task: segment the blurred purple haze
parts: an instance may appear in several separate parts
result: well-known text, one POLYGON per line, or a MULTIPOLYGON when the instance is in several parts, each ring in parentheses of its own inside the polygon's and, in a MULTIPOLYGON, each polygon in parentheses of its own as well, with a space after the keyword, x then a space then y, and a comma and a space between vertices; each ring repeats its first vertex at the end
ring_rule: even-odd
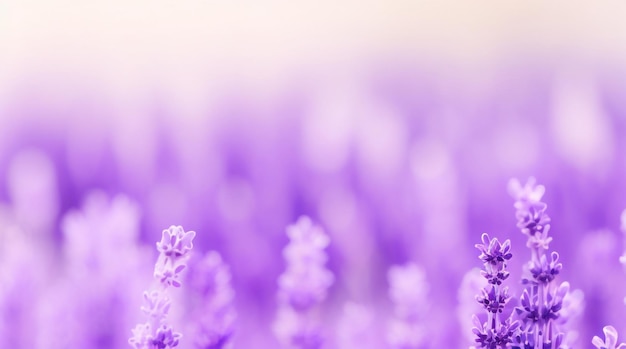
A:
MULTIPOLYGON (((591 338, 609 324, 626 334, 626 277, 618 259, 626 247, 619 216, 626 207, 626 131, 625 66, 608 59, 569 58, 566 65, 558 61, 568 53, 516 55, 516 50, 482 65, 438 59, 429 49, 399 50, 378 51, 354 63, 337 58, 342 63, 289 66, 279 81, 264 82, 264 75, 243 77, 230 71, 216 77, 210 69, 196 73, 169 68, 189 84, 132 77, 126 91, 123 69, 108 81, 94 69, 40 68, 32 62, 0 86, 0 337, 7 348, 125 348, 132 326, 140 321, 141 292, 149 286, 161 231, 174 224, 196 231, 193 253, 199 256, 217 252, 230 271, 236 314, 232 348, 279 348, 271 327, 277 315, 277 280, 286 267, 282 252, 288 241, 285 228, 306 214, 329 235, 328 265, 335 279, 319 309, 328 348, 385 348, 394 311, 387 274, 391 267, 413 263, 423 270, 427 287, 427 342, 422 348, 468 348, 471 335, 472 302, 481 285, 471 276, 481 264, 474 246, 483 232, 512 243, 513 257, 509 264, 511 293, 520 296, 523 263, 530 259, 525 237, 517 230, 513 201, 506 192, 509 179, 535 177, 546 187, 545 199, 552 219, 552 250, 559 252, 563 268, 559 278, 584 294, 585 311, 576 323, 579 348, 590 347, 591 338)), ((194 289, 173 289, 175 306, 170 319, 177 329, 194 328, 188 305, 194 289)), ((193 339, 183 331, 180 348, 193 348, 193 339)))

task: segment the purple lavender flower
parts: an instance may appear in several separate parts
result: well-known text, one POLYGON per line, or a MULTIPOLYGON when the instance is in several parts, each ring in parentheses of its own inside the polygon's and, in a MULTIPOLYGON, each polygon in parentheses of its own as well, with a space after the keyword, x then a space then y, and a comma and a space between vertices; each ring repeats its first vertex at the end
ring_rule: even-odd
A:
POLYGON ((626 344, 623 343, 617 344, 618 342, 617 338, 618 336, 617 332, 613 326, 604 326, 603 330, 605 337, 604 341, 597 336, 593 336, 592 343, 597 349, 626 349, 626 344))
POLYGON ((527 265, 527 276, 522 280, 526 287, 520 298, 520 304, 515 310, 521 324, 513 348, 565 348, 568 344, 563 342, 565 334, 560 326, 567 320, 562 317, 563 300, 567 296, 569 289, 569 283, 565 282, 558 284, 554 281, 562 269, 562 264, 558 262, 559 256, 557 252, 553 252, 548 256, 548 248, 552 238, 547 235, 550 229, 550 219, 545 211, 548 206, 540 200, 546 189, 540 185, 535 185, 535 179, 531 177, 523 187, 517 179, 512 179, 509 183, 509 190, 515 201, 517 224, 523 234, 528 235, 527 246, 531 251, 531 259, 527 265))
POLYGON ((293 348, 311 349, 320 348, 323 342, 323 337, 315 309, 325 299, 328 289, 333 282, 334 276, 325 266, 327 258, 325 250, 329 243, 329 238, 320 227, 314 225, 310 218, 304 216, 299 218, 297 222, 286 229, 290 242, 282 252, 287 262, 287 270, 278 278, 279 288, 278 296, 279 306, 277 318, 274 324, 274 332, 285 346, 293 348))
POLYGON ((421 348, 425 343, 427 332, 424 321, 426 312, 428 309, 428 299, 427 294, 429 286, 426 281, 426 275, 423 269, 415 263, 409 263, 402 266, 394 266, 390 268, 388 274, 389 286, 389 296, 394 304, 394 313, 395 317, 390 324, 388 332, 388 341, 392 348, 403 349, 421 348))
POLYGON ((231 285, 231 274, 229 268, 223 261, 219 253, 210 250, 199 262, 190 266, 191 273, 190 286, 195 295, 191 296, 193 310, 191 316, 193 323, 192 333, 195 347, 201 349, 221 349, 229 343, 233 333, 236 314, 233 304, 235 293, 231 285))
POLYGON ((497 238, 491 239, 488 234, 484 233, 481 237, 482 243, 474 245, 480 252, 479 259, 483 260, 484 268, 480 274, 487 280, 488 284, 481 290, 481 294, 476 297, 477 302, 482 305, 487 312, 487 322, 482 322, 475 314, 473 317, 475 340, 478 348, 488 348, 492 349, 501 348, 508 348, 519 325, 518 321, 513 321, 509 315, 502 318, 505 306, 511 298, 508 293, 508 288, 500 286, 509 276, 506 262, 512 258, 510 250, 510 241, 506 240, 504 243, 500 243, 497 238))
POLYGON ((193 247, 192 241, 195 236, 195 232, 191 231, 185 232, 181 226, 172 226, 166 230, 163 230, 161 240, 156 243, 157 249, 160 253, 168 257, 173 257, 174 260, 187 254, 193 247))
POLYGON ((133 335, 128 342, 134 349, 169 349, 177 346, 182 335, 176 332, 165 322, 171 305, 171 301, 167 293, 168 286, 178 287, 182 284, 178 280, 182 271, 186 266, 190 251, 193 246, 192 241, 196 233, 192 231, 186 232, 179 226, 172 226, 163 232, 161 241, 156 244, 160 254, 155 266, 154 277, 159 281, 160 289, 144 293, 145 306, 140 309, 148 316, 148 321, 137 325, 132 331, 133 335))
POLYGON ((518 221, 517 225, 523 233, 531 237, 537 234, 542 234, 547 225, 550 223, 550 218, 545 212, 547 205, 540 200, 545 192, 545 187, 540 185, 535 185, 536 181, 532 176, 523 187, 517 179, 512 179, 509 183, 508 188, 510 193, 516 201, 514 206, 516 209, 516 217, 518 221))

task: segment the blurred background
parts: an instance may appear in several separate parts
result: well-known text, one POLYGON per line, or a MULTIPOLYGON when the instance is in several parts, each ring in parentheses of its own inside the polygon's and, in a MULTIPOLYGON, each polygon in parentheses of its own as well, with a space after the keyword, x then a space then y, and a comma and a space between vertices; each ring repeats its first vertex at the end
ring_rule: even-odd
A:
MULTIPOLYGON (((429 287, 428 348, 467 348, 471 317, 463 317, 463 289, 464 274, 481 265, 474 247, 483 232, 513 242, 511 289, 519 294, 522 265, 529 259, 524 237, 515 226, 513 200, 506 191, 508 179, 534 176, 547 188, 545 198, 552 221, 553 250, 559 251, 564 267, 561 278, 584 293, 585 310, 575 326, 583 349, 607 323, 626 331, 626 278, 618 259, 624 249, 619 215, 626 206, 626 3, 618 1, 493 2, 413 1, 318 3, 187 1, 109 1, 105 3, 30 1, 0 2, 0 332, 8 348, 125 348, 132 327, 141 319, 141 294, 150 282, 160 231, 176 224, 197 232, 194 252, 218 251, 231 269, 238 316, 233 348, 277 348, 270 322, 275 318, 277 279, 286 266, 281 251, 288 241, 284 229, 301 215, 308 215, 330 235, 329 263, 336 279, 321 310, 327 333, 326 348, 349 348, 369 325, 374 336, 359 348, 385 348, 386 325, 393 312, 386 271, 392 266, 413 261, 424 268, 429 287), (351 303, 361 304, 372 317, 366 324, 350 325, 351 303)), ((183 310, 172 320, 185 328, 183 310)))

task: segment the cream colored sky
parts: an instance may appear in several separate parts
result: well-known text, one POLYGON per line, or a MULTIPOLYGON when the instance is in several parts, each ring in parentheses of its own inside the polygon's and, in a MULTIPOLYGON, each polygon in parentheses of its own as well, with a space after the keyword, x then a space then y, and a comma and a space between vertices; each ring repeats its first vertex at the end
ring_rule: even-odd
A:
POLYGON ((283 1, 164 1, 108 1, 96 2, 59 0, 16 1, 0 4, 0 92, 20 78, 57 79, 95 81, 116 90, 141 88, 147 84, 166 82, 174 86, 194 84, 194 77, 207 76, 222 80, 232 77, 254 81, 266 85, 303 70, 340 71, 377 55, 396 55, 409 59, 423 57, 464 66, 486 65, 504 56, 514 57, 519 54, 555 57, 575 56, 590 60, 621 62, 626 55, 626 2, 622 1, 363 1, 334 2, 326 1, 305 4, 283 1))

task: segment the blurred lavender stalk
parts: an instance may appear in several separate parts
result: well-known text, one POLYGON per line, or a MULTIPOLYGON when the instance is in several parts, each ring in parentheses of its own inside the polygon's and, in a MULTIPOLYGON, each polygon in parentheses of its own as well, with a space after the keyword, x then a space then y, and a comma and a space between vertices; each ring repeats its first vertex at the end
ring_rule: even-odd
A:
POLYGON ((279 278, 278 304, 277 317, 274 323, 274 333, 286 348, 311 349, 321 348, 324 342, 324 336, 319 316, 319 306, 326 297, 327 291, 334 279, 333 275, 325 266, 327 259, 325 248, 329 245, 330 239, 319 226, 313 224, 310 218, 302 215, 294 225, 287 227, 289 243, 282 252, 287 263, 286 271, 279 278))
POLYGON ((387 334, 388 342, 392 349, 414 349, 423 348, 428 342, 428 337, 429 329, 427 321, 427 314, 430 310, 428 294, 429 288, 423 268, 414 263, 408 263, 401 266, 393 266, 388 270, 389 296, 394 306, 394 319, 390 322, 387 334))
POLYGON ((88 194, 81 210, 72 210, 65 215, 62 222, 62 231, 65 239, 64 252, 65 265, 50 288, 48 300, 42 308, 40 336, 37 336, 39 348, 50 348, 50 342, 54 343, 54 348, 79 347, 101 348, 122 347, 127 340, 123 333, 131 324, 135 303, 131 295, 139 291, 144 278, 136 276, 145 271, 143 261, 146 256, 137 247, 139 228, 139 210, 136 204, 126 197, 120 195, 110 198, 103 192, 95 191, 88 194))
POLYGON ((194 347, 200 349, 220 349, 229 347, 235 328, 236 313, 233 304, 235 293, 231 285, 231 274, 229 268, 224 262, 218 252, 210 251, 199 260, 191 260, 189 270, 189 292, 187 297, 190 313, 187 317, 190 325, 189 333, 194 347))

